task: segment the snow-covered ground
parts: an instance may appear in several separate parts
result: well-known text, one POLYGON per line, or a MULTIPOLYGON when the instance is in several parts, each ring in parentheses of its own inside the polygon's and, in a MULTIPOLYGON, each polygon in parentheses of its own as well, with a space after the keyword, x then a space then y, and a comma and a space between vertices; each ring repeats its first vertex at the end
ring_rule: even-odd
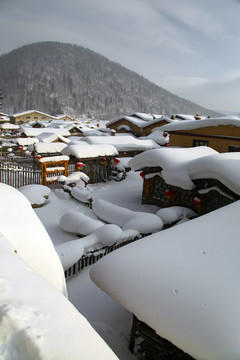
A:
MULTIPOLYGON (((14 189, 6 196, 3 184, 0 189, 4 195, 4 206, 0 206, 0 228, 1 232, 0 243, 2 254, 0 273, 3 280, 4 297, 0 301, 10 305, 6 308, 6 315, 16 319, 21 328, 13 329, 7 319, 3 329, 7 332, 0 337, 4 342, 2 359, 6 360, 6 345, 8 353, 14 348, 14 353, 10 360, 17 360, 20 349, 23 360, 28 350, 25 345, 26 336, 35 336, 35 342, 30 342, 32 354, 35 346, 42 357, 38 354, 37 359, 44 359, 51 353, 50 333, 56 331, 55 335, 60 333, 54 321, 61 326, 60 318, 66 319, 71 318, 64 327, 64 333, 67 338, 66 349, 61 341, 61 348, 63 352, 72 344, 68 331, 84 333, 79 328, 78 319, 89 335, 86 348, 82 336, 81 343, 86 354, 94 345, 104 350, 99 359, 116 358, 112 354, 84 319, 82 314, 109 346, 120 360, 136 359, 138 354, 132 355, 128 349, 133 311, 146 322, 150 319, 153 328, 187 351, 189 350, 199 359, 219 359, 219 353, 212 348, 213 343, 216 350, 221 335, 226 341, 225 351, 231 345, 225 332, 229 329, 238 335, 238 323, 234 322, 237 301, 239 293, 233 273, 238 274, 238 264, 237 217, 239 206, 237 202, 231 206, 200 218, 190 221, 190 226, 180 225, 168 230, 161 232, 163 224, 178 220, 186 223, 189 213, 188 209, 177 207, 162 209, 154 205, 141 205, 143 179, 139 176, 139 172, 129 171, 125 180, 118 182, 113 180, 106 183, 88 184, 86 188, 92 199, 92 209, 86 204, 72 197, 59 186, 50 186, 51 193, 41 192, 39 200, 32 192, 32 187, 18 191, 14 189), (53 270, 57 272, 58 286, 64 292, 63 272, 58 258, 66 268, 78 259, 89 246, 95 246, 97 242, 107 245, 113 234, 119 242, 134 230, 137 235, 155 232, 152 236, 135 242, 115 251, 93 266, 89 266, 67 281, 68 296, 74 307, 69 307, 69 303, 52 285, 56 286, 53 270), (197 292, 192 290, 197 277, 203 286, 196 289, 198 294, 201 289, 201 303, 208 319, 219 319, 213 316, 216 302, 214 290, 211 285, 217 279, 219 295, 218 300, 222 298, 228 301, 226 306, 218 303, 219 312, 228 322, 226 328, 216 327, 212 322, 210 336, 203 336, 204 344, 199 344, 198 332, 204 329, 198 327, 202 322, 186 315, 192 308, 191 297, 197 292), (159 293, 154 296, 153 302, 162 318, 161 308, 166 317, 164 323, 151 319, 153 306, 145 317, 145 296, 137 303, 138 290, 135 285, 145 286, 143 281, 146 277, 149 288, 148 293, 152 291, 151 284, 155 281, 160 287, 166 283, 171 287, 170 294, 160 291, 161 307, 157 301, 159 293), (156 270, 150 283, 152 256, 164 267, 166 277, 161 281, 156 270), (137 263, 137 273, 130 270, 129 275, 135 274, 142 282, 137 282, 133 275, 128 277, 128 265, 127 261, 133 249, 140 249, 135 252, 136 261, 131 262, 132 266, 137 263), (30 266, 46 279, 53 281, 51 286, 45 286, 40 278, 31 273, 30 266), (30 209, 29 201, 35 204, 39 201, 45 203, 42 207, 30 209), (176 282, 174 277, 173 284, 165 279, 173 277, 175 268, 180 280, 176 282), (201 262, 194 261, 194 248, 196 244, 201 262), (56 304, 50 303, 46 314, 41 310, 46 310, 49 293, 56 304), (39 326, 44 336, 40 338, 34 329, 34 325, 39 326), (215 257, 219 242, 222 246, 221 257, 215 257), (131 290, 125 294, 125 277, 129 282, 131 290), (231 295, 234 285, 236 290, 236 301, 232 302, 231 295), (105 293, 90 279, 89 271, 97 284, 103 286, 105 293), (222 278, 231 275, 233 280, 222 283, 222 278), (24 328, 30 317, 33 321, 32 327, 24 328), (228 295, 220 296, 225 283, 228 295), (180 330, 187 319, 187 329, 185 333, 180 330), (21 283, 21 275, 27 280, 24 289, 21 283), (153 255, 146 259, 143 254, 153 251, 153 255), (230 270, 226 272, 221 264, 225 262, 230 270), (231 321, 224 307, 230 311, 232 303, 231 321), (174 295, 173 313, 169 306, 174 295), (210 254, 216 266, 214 275, 210 254), (230 232, 228 227, 231 222, 231 239, 226 238, 230 232), (28 301, 32 301, 33 307, 28 310, 28 301), (115 296, 119 297, 119 288, 121 301, 114 301, 115 296), (205 277, 201 278, 201 269, 205 271, 205 277), (191 273, 191 285, 186 284, 191 273), (178 310, 178 298, 183 310, 178 310), (155 327, 164 325, 164 331, 155 327), (27 298, 28 293, 32 288, 32 295, 27 298), (19 317, 14 311, 19 307, 19 317), (193 234, 199 234, 193 242, 193 234), (195 266, 195 274, 191 269, 191 265, 195 266), (117 265, 112 273, 112 264, 117 265), (117 273, 121 274, 121 279, 117 279, 117 273), (177 322, 179 313, 182 320, 177 322), (27 198, 23 202, 23 192, 27 198), (40 227, 39 219, 45 228, 40 227), (50 238, 59 256, 55 252, 50 238), (102 270, 107 276, 101 276, 102 270), (9 334, 13 334, 13 338, 8 338, 9 334), (189 337, 184 335, 189 330, 189 337), (173 255, 168 258, 165 253, 173 255), (167 323, 170 318, 172 326, 167 323), (212 344, 211 335, 215 338, 212 344), (146 228, 152 226, 152 231, 146 228)), ((238 337, 229 337, 235 340, 228 359, 235 359, 233 354, 239 354, 238 337)), ((227 171, 230 178, 235 165, 230 161, 227 171)), ((78 346, 73 335, 72 355, 78 346)), ((133 162, 138 169, 138 160, 146 155, 139 155, 133 162)), ((53 338, 53 345, 57 348, 58 336, 53 338)), ((82 354, 80 358, 89 359, 88 354, 85 358, 82 354)))
MULTIPOLYGON (((68 298, 84 317, 85 316, 93 327, 113 350, 118 357, 122 360, 134 359, 134 356, 130 353, 128 349, 132 318, 132 314, 125 309, 104 292, 99 289, 91 280, 89 276, 91 266, 84 269, 72 278, 67 281, 68 298)), ((86 205, 76 200, 61 189, 53 187, 45 206, 34 209, 47 231, 55 246, 76 239, 76 235, 62 230, 59 224, 61 217, 70 211, 79 211, 88 217, 96 220, 97 218, 93 211, 86 205)), ((138 173, 130 172, 122 182, 110 181, 108 183, 90 184, 86 186, 90 190, 94 200, 101 199, 122 207, 126 207, 130 210, 145 212, 156 214, 160 207, 147 205, 141 205, 142 183, 142 179, 138 173)))

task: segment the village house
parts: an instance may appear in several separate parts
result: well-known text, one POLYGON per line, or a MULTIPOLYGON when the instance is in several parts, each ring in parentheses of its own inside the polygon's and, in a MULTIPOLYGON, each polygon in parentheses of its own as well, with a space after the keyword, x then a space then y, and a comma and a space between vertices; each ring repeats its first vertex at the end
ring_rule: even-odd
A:
POLYGON ((176 148, 166 147, 159 149, 151 150, 140 154, 131 159, 128 164, 132 170, 139 171, 143 179, 142 204, 148 204, 157 205, 163 208, 174 206, 182 206, 193 210, 196 214, 201 215, 210 212, 240 199, 239 184, 239 178, 237 174, 233 179, 233 175, 228 173, 228 168, 234 164, 237 173, 240 166, 240 153, 220 153, 208 147, 201 146, 193 148, 176 148))
POLYGON ((18 113, 13 114, 10 118, 10 122, 14 124, 22 124, 26 123, 30 121, 40 121, 38 120, 44 121, 48 121, 54 119, 54 116, 41 112, 37 110, 28 110, 30 111, 26 111, 18 113))
POLYGON ((163 126, 161 130, 168 132, 170 136, 169 145, 172 146, 187 147, 204 146, 208 146, 221 153, 225 152, 240 151, 240 118, 235 116, 225 116, 227 117, 211 118, 206 118, 199 120, 189 120, 179 121, 175 120, 172 122, 163 126))
POLYGON ((114 130, 118 133, 129 133, 137 137, 142 136, 146 136, 150 134, 155 127, 159 127, 173 121, 167 117, 160 115, 149 114, 141 113, 135 113, 129 116, 125 116, 115 120, 113 120, 107 123, 106 127, 114 130))
POLYGON ((79 144, 73 144, 71 143, 62 149, 61 154, 64 155, 69 156, 70 160, 70 164, 74 164, 76 171, 80 170, 86 174, 90 178, 89 183, 105 182, 111 178, 112 172, 112 161, 117 155, 118 157, 118 152, 114 146, 110 145, 91 145, 80 141, 79 144))

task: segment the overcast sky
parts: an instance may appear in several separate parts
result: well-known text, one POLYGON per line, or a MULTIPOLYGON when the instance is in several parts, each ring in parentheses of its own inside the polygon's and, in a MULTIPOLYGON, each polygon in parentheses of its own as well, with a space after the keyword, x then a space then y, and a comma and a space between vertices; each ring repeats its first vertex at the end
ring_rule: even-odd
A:
POLYGON ((36 42, 50 40, 81 45, 99 53, 142 75, 148 79, 177 95, 193 101, 198 104, 213 110, 234 112, 240 113, 240 0, 104 0, 0 0, 0 54, 7 53, 18 47, 36 42))

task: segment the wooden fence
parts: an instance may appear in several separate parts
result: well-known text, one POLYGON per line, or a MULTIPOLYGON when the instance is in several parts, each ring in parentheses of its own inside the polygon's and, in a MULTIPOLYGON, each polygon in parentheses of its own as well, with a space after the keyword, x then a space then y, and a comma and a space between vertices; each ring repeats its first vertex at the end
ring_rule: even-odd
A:
POLYGON ((65 278, 67 279, 71 277, 79 272, 86 267, 93 264, 106 255, 115 250, 139 239, 139 237, 134 237, 136 238, 132 239, 107 247, 97 250, 93 252, 90 252, 82 256, 76 263, 72 265, 69 269, 65 270, 65 278))
MULTIPOLYGON (((25 185, 34 184, 43 184, 42 179, 41 173, 41 169, 39 163, 31 159, 27 159, 23 162, 22 157, 9 159, 8 157, 1 156, 0 161, 0 182, 18 188, 25 185)), ((76 171, 75 164, 68 164, 68 175, 75 171, 76 171)), ((55 174, 58 175, 60 174, 55 174)))
POLYGON ((41 173, 40 169, 37 169, 31 166, 25 165, 20 164, 12 162, 13 163, 5 163, 1 162, 0 167, 0 182, 4 183, 5 184, 18 188, 25 185, 34 184, 41 184, 42 182, 41 173))

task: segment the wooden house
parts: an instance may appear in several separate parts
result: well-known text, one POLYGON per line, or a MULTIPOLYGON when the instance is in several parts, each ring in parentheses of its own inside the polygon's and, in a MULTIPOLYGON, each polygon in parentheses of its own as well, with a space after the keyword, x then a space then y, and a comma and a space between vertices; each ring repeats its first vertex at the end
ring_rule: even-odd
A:
POLYGON ((122 117, 118 119, 110 121, 106 126, 106 127, 114 130, 118 133, 129 133, 137 137, 146 136, 151 133, 153 128, 162 126, 168 123, 170 119, 161 115, 157 115, 140 113, 134 113, 134 114, 127 116, 122 117))
POLYGON ((10 118, 10 121, 15 124, 22 124, 26 123, 30 121, 48 121, 54 119, 54 117, 48 114, 41 112, 37 110, 28 110, 30 111, 26 111, 18 113, 13 114, 10 118))
POLYGON ((60 154, 69 156, 70 160, 70 164, 74 164, 76 171, 80 170, 86 174, 90 179, 89 183, 106 182, 111 178, 112 172, 112 159, 118 156, 118 152, 114 146, 110 145, 91 145, 84 142, 80 142, 80 144, 70 144, 63 148, 60 154))
POLYGON ((240 118, 231 116, 232 117, 208 118, 197 120, 173 121, 173 122, 163 126, 161 130, 168 132, 170 136, 169 145, 172 146, 187 147, 204 146, 208 146, 221 153, 236 151, 240 151, 240 118))
POLYGON ((240 185, 239 181, 240 173, 240 153, 227 153, 221 154, 212 149, 207 147, 189 148, 174 148, 167 147, 159 149, 152 150, 138 155, 129 161, 128 165, 135 171, 140 171, 140 175, 143 179, 142 204, 148 204, 157 205, 163 208, 173 206, 182 206, 193 210, 196 214, 201 215, 210 212, 240 199, 240 185), (229 172, 229 166, 237 167, 235 173, 229 172))

